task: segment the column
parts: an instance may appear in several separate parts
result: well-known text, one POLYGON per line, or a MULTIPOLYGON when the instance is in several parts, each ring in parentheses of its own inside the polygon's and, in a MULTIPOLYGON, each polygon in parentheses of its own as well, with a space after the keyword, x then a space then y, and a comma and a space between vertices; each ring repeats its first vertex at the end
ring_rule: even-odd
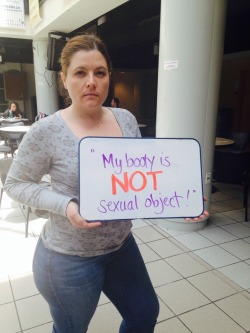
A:
POLYGON ((33 48, 34 64, 35 80, 36 92, 37 108, 37 112, 41 112, 50 115, 59 109, 59 103, 57 85, 57 72, 47 70, 47 39, 37 39, 33 41, 33 48))
MULTIPOLYGON (((194 138, 200 142, 202 158, 202 173, 204 193, 209 200, 204 204, 206 209, 210 210, 213 164, 217 111, 224 40, 224 32, 227 0, 211 0, 207 1, 193 0, 161 0, 161 9, 160 38, 158 78, 156 137, 194 138)), ((164 219, 157 222, 163 227, 179 230, 196 230, 202 228, 207 222, 207 218, 200 222, 188 223, 181 219, 164 219)))

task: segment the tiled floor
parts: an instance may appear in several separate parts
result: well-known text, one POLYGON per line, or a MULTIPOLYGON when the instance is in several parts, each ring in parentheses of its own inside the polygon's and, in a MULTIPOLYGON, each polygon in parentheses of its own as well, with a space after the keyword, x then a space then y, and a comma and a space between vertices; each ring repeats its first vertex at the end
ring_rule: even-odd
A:
MULTIPOLYGON (((244 218, 240 189, 236 186, 217 184, 218 192, 212 195, 212 210, 208 225, 203 229, 193 232, 183 232, 171 230, 161 227, 152 220, 134 220, 133 232, 137 241, 151 277, 161 305, 159 320, 155 330, 156 333, 237 333, 250 332, 250 223, 243 222, 244 218)), ((31 265, 34 250, 40 230, 46 220, 32 216, 29 229, 29 238, 24 238, 25 211, 16 203, 11 200, 4 194, 2 209, 0 211, 0 333, 51 333, 51 319, 47 305, 38 292, 33 282, 31 265)), ((102 295, 97 311, 90 325, 88 333, 117 333, 121 317, 106 297, 102 295)))

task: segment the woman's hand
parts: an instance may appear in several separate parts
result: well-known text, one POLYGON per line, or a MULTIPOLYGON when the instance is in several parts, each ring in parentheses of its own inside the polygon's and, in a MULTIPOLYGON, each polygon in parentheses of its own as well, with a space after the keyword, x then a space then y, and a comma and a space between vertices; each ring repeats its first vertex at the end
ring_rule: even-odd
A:
POLYGON ((88 222, 83 218, 80 215, 78 211, 78 205, 76 202, 70 201, 68 205, 66 210, 66 214, 72 225, 76 228, 90 229, 99 227, 102 225, 101 222, 88 222))
MULTIPOLYGON (((209 212, 205 210, 204 210, 202 214, 200 216, 193 218, 185 218, 185 221, 190 222, 198 222, 204 219, 204 218, 209 216, 209 212)), ((204 202, 207 201, 207 197, 205 195, 204 198, 204 202)))

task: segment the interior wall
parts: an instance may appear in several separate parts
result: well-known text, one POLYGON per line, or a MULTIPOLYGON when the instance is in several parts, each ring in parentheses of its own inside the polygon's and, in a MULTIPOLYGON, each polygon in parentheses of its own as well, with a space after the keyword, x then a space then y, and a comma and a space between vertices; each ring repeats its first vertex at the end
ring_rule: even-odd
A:
POLYGON ((128 71, 124 72, 119 70, 114 70, 112 80, 114 95, 119 98, 121 107, 127 109, 133 113, 139 122, 154 123, 156 118, 157 85, 157 69, 153 70, 137 71, 128 71))
MULTIPOLYGON (((2 73, 6 72, 10 70, 16 70, 21 71, 21 64, 17 63, 0 63, 0 73, 2 73)), ((15 101, 18 102, 19 105, 21 110, 23 111, 24 109, 24 101, 20 100, 15 101)), ((12 101, 7 99, 6 100, 7 104, 10 105, 8 104, 12 101)))
MULTIPOLYGON (((0 73, 2 73, 6 72, 10 70, 17 70, 25 73, 26 74, 27 82, 27 98, 23 100, 16 100, 18 103, 20 107, 21 111, 25 111, 25 114, 28 119, 31 119, 31 97, 36 95, 34 77, 34 68, 33 64, 29 64, 11 63, 3 63, 1 64, 0 65, 0 73)), ((7 100, 8 104, 12 101, 8 100, 7 100)))
POLYGON ((246 52, 242 53, 237 53, 225 56, 223 62, 221 77, 220 92, 219 102, 218 117, 218 121, 224 122, 225 127, 229 128, 229 130, 246 130, 245 124, 247 119, 249 123, 249 131, 250 129, 250 108, 248 109, 247 114, 244 111, 244 120, 240 120, 243 110, 241 110, 243 105, 243 101, 247 96, 244 95, 248 92, 243 91, 242 78, 244 75, 244 73, 250 71, 250 52, 246 52))
POLYGON ((26 74, 27 80, 27 98, 24 102, 24 108, 26 115, 27 118, 31 120, 32 119, 32 115, 31 98, 34 96, 36 96, 35 84, 34 69, 34 65, 32 64, 22 64, 22 72, 23 70, 26 74))

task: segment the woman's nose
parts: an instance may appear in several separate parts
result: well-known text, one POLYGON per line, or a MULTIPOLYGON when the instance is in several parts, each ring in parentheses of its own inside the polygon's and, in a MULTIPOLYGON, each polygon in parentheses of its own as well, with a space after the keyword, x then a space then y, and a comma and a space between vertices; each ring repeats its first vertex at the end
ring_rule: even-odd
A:
POLYGON ((94 75, 90 74, 87 79, 87 81, 86 85, 88 88, 93 87, 97 84, 96 83, 95 80, 94 75))

